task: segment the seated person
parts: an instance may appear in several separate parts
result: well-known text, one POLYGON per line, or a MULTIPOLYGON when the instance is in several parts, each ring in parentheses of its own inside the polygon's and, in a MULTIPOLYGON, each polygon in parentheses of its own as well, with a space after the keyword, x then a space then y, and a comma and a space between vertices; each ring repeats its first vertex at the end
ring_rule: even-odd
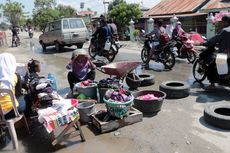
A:
POLYGON ((25 77, 25 81, 26 85, 25 89, 28 89, 28 85, 32 80, 36 78, 40 78, 38 74, 41 70, 40 69, 40 62, 37 60, 31 59, 28 63, 27 68, 28 66, 28 71, 25 77))
POLYGON ((25 95, 26 107, 25 113, 24 113, 26 117, 29 117, 37 114, 33 114, 34 112, 32 110, 33 102, 34 104, 37 98, 37 94, 35 93, 34 93, 33 89, 30 88, 34 88, 30 85, 32 84, 31 82, 36 79, 37 80, 39 80, 40 77, 38 73, 40 72, 40 62, 37 60, 31 59, 28 63, 27 68, 28 66, 28 71, 25 77, 25 82, 23 86, 23 89, 24 87, 27 91, 29 93, 25 95))
POLYGON ((86 51, 82 49, 77 49, 77 50, 73 52, 72 56, 71 61, 67 66, 67 69, 70 69, 73 70, 68 73, 68 80, 70 87, 70 88, 73 93, 74 84, 82 81, 89 80, 87 79, 94 80, 95 78, 95 66, 89 58, 86 51))
MULTIPOLYGON (((18 83, 20 84, 20 82, 18 82, 18 78, 16 74, 15 75, 16 69, 16 60, 14 56, 12 54, 8 53, 3 53, 1 54, 0 55, 0 88, 13 90, 14 96, 15 94, 15 88, 18 83)), ((6 94, 0 94, 0 104, 2 108, 6 119, 14 118, 15 116, 15 114, 13 108, 13 104, 11 100, 10 95, 6 94)), ((15 96, 15 98, 17 108, 19 113, 23 113, 26 107, 25 101, 22 100, 21 99, 19 103, 15 96)), ((21 89, 18 88, 19 92, 18 90, 19 93, 21 89)), ((20 87, 19 85, 18 87, 20 87)))

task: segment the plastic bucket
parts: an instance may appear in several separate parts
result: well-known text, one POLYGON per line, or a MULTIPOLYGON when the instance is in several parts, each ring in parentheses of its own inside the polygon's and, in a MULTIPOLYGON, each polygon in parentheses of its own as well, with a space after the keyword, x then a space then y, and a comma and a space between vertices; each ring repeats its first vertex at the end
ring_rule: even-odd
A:
POLYGON ((139 91, 135 93, 133 93, 134 99, 134 107, 138 109, 140 111, 144 113, 156 113, 160 111, 161 109, 162 103, 163 105, 163 100, 165 99, 166 95, 164 92, 151 90, 146 90, 144 91, 139 91), (146 95, 147 94, 155 94, 153 95, 160 98, 157 100, 144 100, 136 99, 140 96, 146 95))
POLYGON ((97 96, 97 85, 96 84, 92 86, 84 87, 82 87, 78 86, 78 83, 75 87, 76 89, 79 94, 83 94, 92 99, 98 100, 96 99, 98 99, 97 96))
POLYGON ((80 121, 86 123, 91 121, 91 115, 95 114, 96 113, 95 104, 94 102, 83 102, 79 104, 78 107, 79 112, 80 116, 80 121))

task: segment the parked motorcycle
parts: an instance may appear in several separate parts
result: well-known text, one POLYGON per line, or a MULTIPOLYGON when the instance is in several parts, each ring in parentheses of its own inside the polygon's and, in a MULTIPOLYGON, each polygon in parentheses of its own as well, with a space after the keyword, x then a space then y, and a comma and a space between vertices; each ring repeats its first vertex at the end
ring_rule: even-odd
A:
MULTIPOLYGON (((207 75, 207 66, 211 64, 213 62, 217 62, 215 61, 216 55, 216 51, 215 47, 208 48, 214 51, 212 51, 211 52, 213 53, 211 55, 209 50, 206 55, 205 51, 206 49, 201 52, 203 53, 200 53, 199 58, 194 62, 193 67, 193 75, 196 81, 200 83, 201 83, 206 79, 207 75)), ((216 76, 214 82, 224 86, 230 86, 230 73, 229 73, 225 75, 218 75, 216 76)))
POLYGON ((13 36, 12 39, 12 46, 13 48, 15 44, 15 48, 16 47, 20 45, 20 41, 18 37, 17 36, 13 36))
MULTIPOLYGON (((170 41, 166 43, 161 45, 161 47, 157 48, 156 49, 153 54, 153 57, 151 57, 151 60, 155 60, 156 62, 160 62, 164 64, 165 68, 170 69, 172 69, 174 67, 175 63, 175 57, 173 53, 171 52, 170 48, 174 48, 172 47, 175 46, 175 42, 171 41, 170 41)), ((141 54, 141 58, 144 63, 146 63, 147 60, 150 55, 151 48, 154 46, 159 46, 160 42, 158 40, 154 40, 153 36, 145 38, 145 40, 144 45, 141 54)))
POLYGON ((171 48, 171 50, 174 54, 176 57, 184 59, 185 59, 186 57, 189 62, 190 63, 194 63, 196 59, 197 56, 197 52, 195 51, 193 41, 189 39, 186 35, 181 35, 180 37, 176 38, 174 38, 174 41, 176 41, 176 44, 174 48, 171 48))
POLYGON ((28 32, 30 38, 34 37, 33 36, 33 30, 30 28, 28 32))
POLYGON ((102 56, 107 58, 109 62, 113 62, 113 59, 114 61, 116 55, 116 51, 113 46, 111 42, 110 43, 110 48, 109 50, 105 50, 104 48, 104 44, 102 45, 97 43, 99 42, 94 38, 92 38, 90 43, 88 51, 90 56, 90 57, 95 58, 98 54, 98 56, 102 56))

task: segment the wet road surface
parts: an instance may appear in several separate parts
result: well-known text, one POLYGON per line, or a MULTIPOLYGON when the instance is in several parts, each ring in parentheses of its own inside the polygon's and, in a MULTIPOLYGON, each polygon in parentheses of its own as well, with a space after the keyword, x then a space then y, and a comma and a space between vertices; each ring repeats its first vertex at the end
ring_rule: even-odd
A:
MULTIPOLYGON (((203 119, 203 112, 204 108, 207 104, 230 100, 229 92, 228 88, 219 87, 215 92, 208 92, 202 89, 200 85, 194 82, 192 75, 192 65, 188 64, 186 60, 177 60, 176 65, 172 71, 165 71, 157 72, 152 70, 144 71, 155 75, 155 85, 144 88, 139 88, 139 90, 146 89, 153 89, 158 90, 161 83, 170 80, 187 81, 191 86, 190 96, 186 98, 177 100, 165 100, 163 104, 162 109, 156 116, 148 116, 144 117, 143 122, 138 123, 116 130, 121 134, 117 136, 112 132, 104 134, 99 134, 93 130, 87 124, 82 127, 87 142, 81 143, 78 137, 67 141, 68 143, 67 147, 55 151, 55 152, 66 153, 76 152, 81 153, 102 153, 106 152, 111 153, 229 153, 230 131, 227 131, 212 127, 205 123, 203 119)), ((42 70, 41 74, 46 76, 50 72, 54 74, 57 77, 59 93, 64 96, 69 90, 68 83, 66 77, 68 72, 65 68, 66 64, 69 62, 73 48, 66 48, 60 52, 56 52, 53 47, 49 48, 46 53, 43 53, 36 38, 28 39, 26 35, 20 48, 12 48, 0 49, 1 52, 5 51, 13 53, 17 59, 17 62, 24 63, 32 58, 41 61, 42 65, 42 70)), ((49 144, 49 137, 42 126, 32 127, 33 133, 32 135, 28 135, 23 129, 18 131, 19 143, 21 152, 38 153, 52 152, 54 151, 49 144)), ((140 60, 140 50, 131 50, 128 48, 122 48, 115 60, 117 61, 124 60, 140 60)), ((12 148, 11 142, 9 142, 5 145, 0 141, 0 149, 5 152, 12 152, 11 148, 12 148)), ((96 78, 98 80, 108 76, 98 71, 96 78)), ((83 47, 87 48, 87 44, 83 47)))

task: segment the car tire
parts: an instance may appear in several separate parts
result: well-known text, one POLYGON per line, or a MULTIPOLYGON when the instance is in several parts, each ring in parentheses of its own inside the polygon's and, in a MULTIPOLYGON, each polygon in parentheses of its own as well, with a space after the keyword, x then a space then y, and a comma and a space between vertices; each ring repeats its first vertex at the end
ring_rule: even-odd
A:
POLYGON ((42 47, 43 52, 46 52, 46 45, 41 41, 40 43, 42 47))
POLYGON ((80 49, 83 48, 84 43, 79 43, 75 45, 78 46, 76 47, 80 49))
POLYGON ((140 84, 141 87, 150 86, 154 84, 155 83, 155 79, 154 75, 152 75, 148 73, 142 73, 137 76, 141 79, 139 80, 143 80, 141 82, 141 86, 140 84))
POLYGON ((55 41, 55 49, 57 52, 62 51, 60 50, 64 47, 62 46, 61 45, 59 42, 55 41))
POLYGON ((206 107, 204 111, 204 120, 209 124, 216 127, 229 130, 230 128, 230 104, 225 102, 221 102, 213 104, 206 106, 206 107))
POLYGON ((159 87, 159 90, 165 92, 167 94, 166 98, 169 99, 176 99, 188 97, 189 95, 190 88, 188 84, 184 82, 178 81, 165 81, 167 82, 163 82, 159 87))

